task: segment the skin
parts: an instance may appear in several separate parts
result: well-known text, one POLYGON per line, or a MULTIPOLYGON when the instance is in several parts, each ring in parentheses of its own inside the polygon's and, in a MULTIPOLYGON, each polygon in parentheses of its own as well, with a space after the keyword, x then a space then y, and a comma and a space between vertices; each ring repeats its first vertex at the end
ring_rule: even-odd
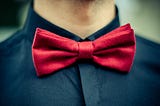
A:
POLYGON ((34 10, 41 16, 50 22, 75 34, 83 39, 87 37, 98 30, 105 26, 111 22, 115 16, 115 5, 114 0, 34 0, 34 10))

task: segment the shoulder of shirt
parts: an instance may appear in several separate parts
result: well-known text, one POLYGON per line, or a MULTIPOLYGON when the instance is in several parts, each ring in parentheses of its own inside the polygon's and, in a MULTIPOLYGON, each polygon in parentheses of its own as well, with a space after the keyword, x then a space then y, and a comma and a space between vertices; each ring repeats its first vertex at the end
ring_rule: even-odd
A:
POLYGON ((160 44, 159 44, 148 39, 146 39, 138 35, 136 35, 136 39, 137 43, 139 43, 144 45, 149 46, 156 49, 160 51, 160 44))
POLYGON ((2 52, 10 51, 12 47, 13 48, 14 47, 22 41, 25 37, 24 31, 20 30, 19 30, 13 34, 8 38, 5 40, 1 42, 0 43, 0 54, 4 53, 2 52))

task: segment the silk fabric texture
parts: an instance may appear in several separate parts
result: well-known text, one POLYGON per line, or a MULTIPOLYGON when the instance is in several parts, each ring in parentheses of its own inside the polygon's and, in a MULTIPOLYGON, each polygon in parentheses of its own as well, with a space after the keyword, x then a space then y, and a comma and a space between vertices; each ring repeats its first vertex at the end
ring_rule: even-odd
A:
POLYGON ((126 24, 126 25, 120 27, 104 35, 93 41, 87 41, 77 42, 68 38, 60 36, 46 30, 39 28, 36 29, 35 35, 32 46, 32 55, 35 68, 38 76, 42 76, 47 75, 69 66, 73 64, 78 60, 82 60, 89 59, 102 66, 108 68, 118 71, 123 72, 129 72, 133 61, 136 47, 136 43, 133 29, 131 28, 130 24, 126 24))

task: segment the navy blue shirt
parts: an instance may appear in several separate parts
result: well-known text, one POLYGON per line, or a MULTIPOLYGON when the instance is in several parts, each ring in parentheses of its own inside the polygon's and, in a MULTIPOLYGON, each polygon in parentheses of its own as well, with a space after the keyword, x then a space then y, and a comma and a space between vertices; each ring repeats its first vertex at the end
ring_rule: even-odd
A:
MULTIPOLYGON (((100 66, 96 64, 91 61, 79 61, 74 64, 59 71, 53 74, 40 78, 36 76, 35 68, 33 64, 31 52, 31 47, 36 27, 39 27, 76 41, 83 41, 83 39, 72 33, 55 25, 50 23, 37 14, 32 7, 29 10, 28 17, 24 28, 16 33, 11 37, 0 44, 0 106, 62 106, 85 106, 83 105, 92 106, 160 106, 160 57, 159 59, 160 51, 160 45, 144 39, 140 37, 136 36, 137 46, 136 44, 137 49, 133 65, 129 73, 122 73, 111 70, 100 66)), ((115 19, 107 25, 84 40, 93 40, 111 31, 120 26, 119 21, 118 12, 115 19)))

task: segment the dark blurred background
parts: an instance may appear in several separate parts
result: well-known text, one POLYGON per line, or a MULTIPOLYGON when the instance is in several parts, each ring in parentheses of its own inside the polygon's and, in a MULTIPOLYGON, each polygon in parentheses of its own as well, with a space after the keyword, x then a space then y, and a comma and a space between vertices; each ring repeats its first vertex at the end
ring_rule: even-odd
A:
POLYGON ((27 15, 28 5, 30 0, 1 0, 0 5, 0 42, 1 42, 8 38, 19 29, 22 28, 25 21, 27 15))
MULTIPOLYGON (((118 6, 119 10, 120 17, 121 23, 122 25, 128 23, 128 22, 131 23, 132 27, 135 29, 136 33, 145 38, 151 40, 155 42, 160 43, 160 11, 159 13, 160 7, 160 0, 116 0, 116 5, 118 6)), ((29 1, 31 0, 4 0, 0 2, 0 42, 4 41, 6 39, 19 29, 23 27, 27 15, 27 11, 29 6, 29 1)))
POLYGON ((29 0, 4 0, 0 2, 0 15, 1 13, 0 18, 0 26, 16 26, 20 25, 20 17, 18 17, 19 15, 20 10, 22 9, 24 5, 26 5, 29 0))

